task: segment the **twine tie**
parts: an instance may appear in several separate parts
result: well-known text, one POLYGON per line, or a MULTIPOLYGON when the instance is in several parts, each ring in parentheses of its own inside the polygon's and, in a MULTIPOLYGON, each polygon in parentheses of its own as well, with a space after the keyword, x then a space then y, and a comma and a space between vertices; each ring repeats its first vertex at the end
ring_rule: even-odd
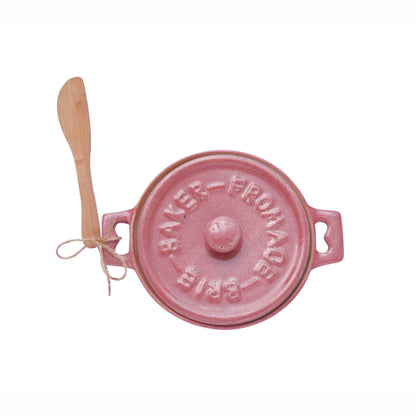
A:
POLYGON ((120 281, 124 279, 127 273, 127 265, 125 261, 122 256, 109 246, 108 243, 121 240, 117 235, 116 237, 110 237, 100 238, 94 237, 83 239, 74 239, 68 240, 58 245, 56 252, 58 257, 65 260, 73 258, 80 254, 86 247, 87 249, 86 243, 88 242, 93 244, 95 246, 92 248, 97 248, 100 254, 100 261, 102 269, 105 274, 107 278, 108 286, 108 296, 111 296, 111 281, 120 281), (124 269, 124 274, 120 277, 116 277, 111 275, 106 264, 104 260, 104 249, 118 259, 121 263, 124 269), (83 247, 75 253, 71 255, 67 256, 63 256, 59 253, 60 247, 73 242, 83 242, 83 247))

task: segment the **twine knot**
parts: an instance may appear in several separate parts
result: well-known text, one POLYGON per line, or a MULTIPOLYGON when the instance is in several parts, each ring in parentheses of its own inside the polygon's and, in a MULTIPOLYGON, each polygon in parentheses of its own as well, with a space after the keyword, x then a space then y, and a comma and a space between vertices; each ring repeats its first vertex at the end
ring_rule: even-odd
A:
POLYGON ((74 258, 83 251, 87 247, 86 242, 90 243, 94 246, 91 248, 97 248, 100 254, 100 261, 102 269, 105 274, 107 278, 108 286, 108 296, 111 296, 111 281, 120 281, 124 279, 127 273, 127 265, 125 261, 121 255, 117 253, 114 249, 109 246, 108 243, 121 240, 117 235, 116 237, 107 237, 103 238, 99 237, 93 237, 85 239, 74 239, 68 240, 58 245, 56 252, 58 257, 65 260, 74 258), (124 274, 120 277, 116 277, 111 275, 106 264, 104 260, 104 249, 118 259, 121 263, 124 269, 124 274), (68 256, 64 256, 59 253, 60 247, 73 242, 83 242, 83 247, 75 253, 68 256))

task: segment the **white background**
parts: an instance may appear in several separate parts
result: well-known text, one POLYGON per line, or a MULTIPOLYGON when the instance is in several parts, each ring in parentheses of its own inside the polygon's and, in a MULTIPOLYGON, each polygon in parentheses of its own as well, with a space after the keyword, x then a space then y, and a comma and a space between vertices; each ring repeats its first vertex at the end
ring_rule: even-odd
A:
POLYGON ((416 311, 414 157, 416 126, 416 28, 412 26, 295 25, 291 26, 240 25, 48 26, 1 26, 0 115, 2 201, 0 299, 0 391, 183 391, 280 391, 413 391, 416 387, 416 337, 414 326, 416 311), (134 207, 148 183, 167 165, 189 154, 214 149, 240 150, 265 158, 283 170, 298 186, 311 206, 340 211, 344 219, 345 261, 313 270, 302 292, 284 311, 259 325, 232 331, 219 331, 196 327, 169 314, 150 298, 132 269, 123 282, 113 284, 113 296, 108 298, 106 280, 100 269, 98 252, 89 249, 73 260, 63 261, 55 256, 55 247, 64 240, 80 237, 80 206, 75 170, 70 150, 61 131, 56 114, 56 97, 63 83, 72 76, 83 76, 87 91, 92 129, 92 172, 99 215, 134 207))

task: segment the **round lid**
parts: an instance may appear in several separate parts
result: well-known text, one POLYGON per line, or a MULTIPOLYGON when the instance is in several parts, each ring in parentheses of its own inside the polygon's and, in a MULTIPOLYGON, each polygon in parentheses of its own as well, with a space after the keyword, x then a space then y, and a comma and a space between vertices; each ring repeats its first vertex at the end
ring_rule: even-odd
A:
POLYGON ((297 293, 306 279, 310 268, 311 238, 312 233, 306 203, 294 184, 279 170, 265 161, 250 155, 231 152, 208 152, 188 157, 169 167, 154 180, 145 193, 138 205, 133 228, 134 253, 138 271, 144 284, 156 300, 170 311, 193 323, 214 327, 229 327, 247 325, 268 317, 284 307, 297 293))

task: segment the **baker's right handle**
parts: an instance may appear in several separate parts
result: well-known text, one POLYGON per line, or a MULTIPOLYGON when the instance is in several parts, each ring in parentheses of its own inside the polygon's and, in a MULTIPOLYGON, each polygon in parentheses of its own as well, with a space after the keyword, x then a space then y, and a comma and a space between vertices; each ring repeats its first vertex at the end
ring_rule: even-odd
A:
POLYGON ((115 240, 105 243, 114 250, 121 238, 117 234, 115 228, 120 223, 128 224, 130 228, 129 252, 125 254, 119 254, 120 258, 116 257, 107 250, 103 250, 104 260, 107 265, 124 267, 120 259, 121 257, 128 268, 134 268, 134 259, 132 239, 131 224, 134 212, 134 209, 112 213, 104 214, 102 218, 102 239, 111 238, 115 238, 115 240))
POLYGON ((327 229, 324 238, 328 246, 328 251, 321 253, 315 249, 312 268, 318 267, 324 265, 338 262, 342 260, 344 255, 343 238, 342 222, 340 213, 335 211, 321 210, 310 207, 311 216, 314 224, 321 221, 327 225, 327 229))

